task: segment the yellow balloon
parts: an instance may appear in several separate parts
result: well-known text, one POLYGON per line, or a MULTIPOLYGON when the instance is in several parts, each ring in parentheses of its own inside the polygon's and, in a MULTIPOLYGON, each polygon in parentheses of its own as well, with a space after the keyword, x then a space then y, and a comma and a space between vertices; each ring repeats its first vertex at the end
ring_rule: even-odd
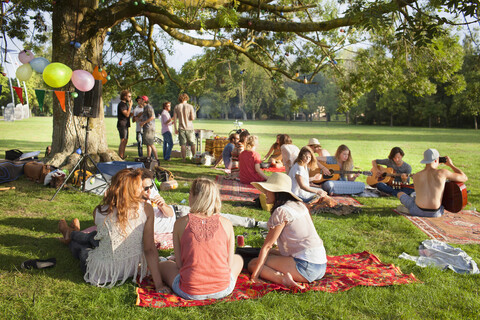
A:
POLYGON ((31 76, 33 72, 33 70, 30 65, 31 64, 24 64, 17 68, 16 73, 16 77, 21 81, 27 81, 31 76))
POLYGON ((56 63, 51 63, 46 66, 43 72, 43 78, 46 84, 53 88, 57 88, 62 87, 67 84, 70 80, 72 75, 72 70, 67 66, 61 63, 55 62, 56 63))

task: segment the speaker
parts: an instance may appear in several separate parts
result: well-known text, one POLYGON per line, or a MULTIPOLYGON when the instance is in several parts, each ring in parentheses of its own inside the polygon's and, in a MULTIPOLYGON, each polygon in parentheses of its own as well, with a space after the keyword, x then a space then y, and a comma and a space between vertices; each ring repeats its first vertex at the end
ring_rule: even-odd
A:
POLYGON ((74 104, 73 113, 75 116, 79 116, 93 118, 97 118, 99 117, 101 97, 102 97, 102 80, 95 80, 95 84, 91 91, 83 92, 76 89, 76 93, 79 95, 74 100, 74 104))

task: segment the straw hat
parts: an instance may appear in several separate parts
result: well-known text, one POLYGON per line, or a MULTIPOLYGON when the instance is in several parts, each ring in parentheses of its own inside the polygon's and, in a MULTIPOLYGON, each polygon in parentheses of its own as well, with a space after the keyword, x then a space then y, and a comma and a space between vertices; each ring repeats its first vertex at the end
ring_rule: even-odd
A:
POLYGON ((314 138, 310 138, 308 144, 308 146, 312 146, 310 145, 315 146, 313 145, 318 146, 316 145, 321 146, 320 141, 319 143, 318 139, 314 138))
POLYGON ((267 181, 263 182, 253 182, 250 184, 259 190, 264 193, 267 191, 274 192, 284 192, 288 193, 293 196, 296 200, 303 201, 299 197, 292 193, 292 183, 291 178, 287 175, 283 173, 274 172, 271 176, 268 177, 267 181))

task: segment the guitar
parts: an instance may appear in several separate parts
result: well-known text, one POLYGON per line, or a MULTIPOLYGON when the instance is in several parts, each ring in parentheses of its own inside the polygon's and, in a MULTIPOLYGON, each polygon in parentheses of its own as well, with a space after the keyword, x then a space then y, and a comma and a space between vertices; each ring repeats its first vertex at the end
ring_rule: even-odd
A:
POLYGON ((314 177, 315 175, 320 174, 323 176, 320 180, 314 180, 313 183, 318 184, 328 180, 337 180, 339 179, 341 175, 348 174, 357 174, 357 173, 369 176, 373 175, 371 171, 352 171, 340 170, 340 168, 338 164, 322 164, 330 170, 330 175, 325 175, 322 173, 322 169, 318 168, 309 172, 310 177, 314 177))
MULTIPOLYGON (((467 205, 468 199, 467 190, 465 184, 460 182, 446 181, 444 190, 442 198, 442 204, 445 210, 450 211, 448 212, 456 213, 460 211, 467 205)), ((400 184, 400 188, 414 188, 413 184, 410 185, 400 184)))
POLYGON ((468 201, 467 190, 465 184, 460 182, 447 181, 445 184, 445 187, 442 200, 442 204, 446 210, 451 212, 456 213, 462 210, 466 206, 468 201))
MULTIPOLYGON (((380 182, 387 183, 385 184, 392 185, 396 177, 400 177, 403 175, 400 173, 396 173, 393 168, 387 167, 383 167, 379 165, 377 165, 377 170, 381 172, 380 176, 378 178, 374 175, 371 175, 371 176, 367 178, 366 183, 372 187, 375 187, 376 184, 380 182)), ((407 177, 410 177, 414 174, 407 174, 407 177)))

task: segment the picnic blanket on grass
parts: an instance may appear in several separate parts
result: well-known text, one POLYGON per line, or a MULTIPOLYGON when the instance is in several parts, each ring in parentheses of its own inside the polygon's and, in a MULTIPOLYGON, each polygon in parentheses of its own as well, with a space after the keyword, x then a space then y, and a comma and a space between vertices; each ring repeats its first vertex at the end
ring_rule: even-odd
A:
POLYGON ((291 290, 281 285, 270 283, 254 283, 249 280, 249 274, 245 273, 241 273, 238 278, 234 291, 228 296, 219 300, 212 299, 200 301, 190 300, 183 299, 174 294, 161 294, 154 291, 153 283, 149 277, 145 279, 136 290, 137 296, 136 305, 144 307, 154 307, 158 308, 169 307, 184 307, 209 305, 221 301, 231 301, 252 299, 259 298, 272 291, 297 293, 295 292, 315 291, 334 292, 345 291, 359 285, 370 286, 384 286, 406 284, 419 282, 413 274, 407 275, 402 273, 400 269, 392 264, 384 264, 374 255, 366 251, 349 255, 335 256, 328 256, 326 275, 322 279, 306 285, 305 290, 291 290))
POLYGON ((285 172, 286 170, 285 166, 280 167, 276 168, 277 167, 262 168, 263 171, 270 172, 285 172))
POLYGON ((338 215, 346 215, 361 212, 363 205, 358 201, 350 196, 346 195, 342 196, 339 195, 335 196, 331 196, 335 205, 329 203, 324 201, 322 202, 318 202, 308 205, 311 214, 332 213, 338 215))
POLYGON ((19 178, 23 174, 26 161, 18 161, 0 160, 0 183, 3 183, 13 181, 19 178))
POLYGON ((218 186, 220 191, 221 201, 241 201, 254 202, 256 198, 260 195, 260 191, 251 185, 244 184, 237 180, 226 179, 224 176, 217 175, 216 180, 218 186))
POLYGON ((445 211, 445 213, 442 217, 434 218, 412 216, 398 212, 398 211, 394 209, 392 210, 409 220, 417 227, 430 237, 430 238, 449 243, 460 244, 480 244, 480 215, 478 212, 471 210, 463 210, 457 213, 445 211))

